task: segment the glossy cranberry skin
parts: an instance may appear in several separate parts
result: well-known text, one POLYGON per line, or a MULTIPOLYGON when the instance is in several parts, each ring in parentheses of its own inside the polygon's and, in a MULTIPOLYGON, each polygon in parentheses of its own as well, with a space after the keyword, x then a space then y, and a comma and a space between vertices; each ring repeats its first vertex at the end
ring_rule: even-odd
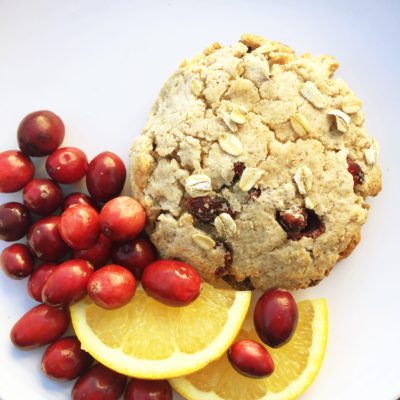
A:
POLYGON ((297 305, 292 295, 286 291, 278 289, 270 289, 263 294, 257 301, 254 312, 254 324, 257 332, 262 341, 269 346, 275 348, 279 347, 288 342, 294 333, 297 326, 298 318, 298 310, 297 305))
POLYGON ((44 262, 56 261, 65 256, 69 249, 68 247, 62 239, 59 233, 58 224, 59 226, 60 217, 56 216, 51 216, 42 219, 33 224, 30 228, 27 236, 29 248, 36 258, 44 262))
POLYGON ((89 164, 86 174, 86 183, 88 191, 93 198, 98 201, 105 202, 119 195, 123 188, 126 177, 126 169, 122 160, 115 154, 111 152, 103 152, 96 156, 89 164))
POLYGON ((29 249, 26 245, 17 243, 5 248, 1 254, 1 265, 5 273, 11 278, 16 279, 20 279, 24 278, 32 273, 34 266, 34 259, 29 249))
POLYGON ((85 260, 69 260, 57 266, 53 272, 48 278, 42 290, 42 298, 44 302, 53 306, 68 305, 76 302, 85 297, 87 293, 86 289, 90 278, 93 273, 93 266, 85 260))
POLYGON ((29 211, 23 204, 16 202, 9 202, 1 205, 0 208, 0 240, 9 241, 15 241, 20 239, 25 236, 28 230, 31 223, 31 217, 29 211))
POLYGON ((143 207, 139 202, 132 198, 127 196, 120 196, 111 200, 105 204, 100 213, 100 221, 102 232, 113 240, 121 242, 133 239, 140 233, 144 226, 146 221, 146 215, 143 207))
POLYGON ((0 192, 7 193, 16 192, 20 190, 33 178, 35 170, 34 166, 30 159, 23 154, 22 152, 13 150, 0 152, 0 192))
POLYGON ((42 303, 42 291, 44 286, 52 272, 54 271, 57 265, 54 263, 46 263, 38 266, 32 273, 29 278, 27 288, 28 294, 35 300, 42 303))
POLYGON ((52 379, 61 380, 71 380, 78 377, 88 370, 93 361, 93 359, 90 354, 81 349, 81 345, 76 336, 70 336, 59 339, 50 345, 46 350, 43 356, 41 366, 43 373, 52 379))
POLYGON ((145 267, 153 262, 157 259, 157 252, 153 244, 147 238, 139 236, 131 241, 124 243, 116 243, 113 248, 112 255, 113 262, 119 265, 121 265, 133 272, 137 279, 141 279, 142 274, 145 267))
POLYGON ((65 129, 63 122, 57 115, 50 111, 42 110, 28 114, 21 122, 18 128, 17 136, 19 147, 24 154, 31 156, 42 156, 49 155, 58 148, 64 139, 65 129))
POLYGON ((48 179, 32 179, 25 187, 23 191, 23 201, 25 206, 31 211, 39 215, 44 216, 50 215, 56 211, 61 205, 63 201, 63 192, 58 184, 48 179))
POLYGON ((67 330, 70 319, 68 310, 64 308, 56 308, 46 304, 41 304, 31 309, 18 320, 11 330, 10 337, 14 345, 23 349, 31 349, 50 343, 62 335, 67 330))
POLYGON ((135 294, 136 288, 136 280, 133 274, 127 269, 118 265, 111 264, 101 268, 93 273, 89 281, 87 288, 88 293, 91 299, 99 306, 106 309, 114 309, 119 308, 127 304, 135 294))
POLYGON ((198 272, 191 266, 182 262, 173 260, 159 260, 147 266, 144 270, 142 277, 142 285, 147 294, 160 301, 171 306, 184 306, 189 304, 195 300, 200 294, 202 287, 202 280, 198 272))
POLYGON ((82 204, 90 206, 97 210, 98 209, 98 205, 93 199, 86 195, 77 191, 66 196, 63 203, 62 208, 64 210, 73 205, 80 204, 82 204))
POLYGON ((78 204, 67 208, 62 214, 61 216, 59 228, 62 239, 73 249, 87 249, 94 246, 100 234, 100 220, 98 212, 93 207, 81 204, 78 204))
POLYGON ((64 147, 58 149, 48 156, 46 163, 46 170, 50 177, 56 181, 63 184, 70 184, 78 181, 85 176, 88 164, 87 157, 83 151, 75 147, 64 147))
POLYGON ((240 340, 233 344, 228 351, 228 359, 237 372, 249 378, 264 378, 272 374, 274 370, 274 363, 272 358, 266 349, 260 344, 252 340, 240 340))
POLYGON ((124 400, 172 400, 173 398, 172 390, 171 386, 167 380, 146 380, 142 379, 132 378, 128 384, 124 396, 124 400))
POLYGON ((89 261, 95 268, 99 268, 107 264, 110 257, 113 243, 111 239, 101 233, 96 243, 91 247, 87 249, 79 250, 73 250, 73 258, 78 259, 83 259, 89 261))
POLYGON ((126 377, 100 364, 92 366, 84 375, 83 374, 75 384, 72 390, 72 400, 118 400, 124 391, 126 384, 126 377))

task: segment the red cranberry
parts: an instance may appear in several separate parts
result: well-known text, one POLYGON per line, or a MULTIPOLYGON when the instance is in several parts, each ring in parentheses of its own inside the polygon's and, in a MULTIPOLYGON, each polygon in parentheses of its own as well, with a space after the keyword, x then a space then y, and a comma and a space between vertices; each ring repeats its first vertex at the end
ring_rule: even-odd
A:
POLYGON ((292 295, 286 291, 278 289, 270 289, 263 294, 258 300, 254 312, 254 324, 257 332, 262 341, 269 346, 274 348, 279 347, 288 342, 294 333, 297 326, 298 318, 298 312, 297 305, 292 295))
POLYGON ((19 151, 9 150, 11 151, 5 151, 0 153, 0 169, 1 173, 0 178, 0 192, 7 193, 16 192, 20 190, 33 178, 35 170, 34 166, 30 159, 21 152, 19 151))
POLYGON ((354 183, 354 185, 360 185, 364 183, 365 177, 364 173, 361 168, 359 164, 354 161, 349 157, 347 157, 348 170, 353 177, 354 183))
POLYGON ((79 250, 73 250, 73 258, 78 259, 83 259, 89 261, 95 268, 99 268, 105 265, 109 259, 111 254, 112 246, 112 240, 106 236, 101 233, 96 243, 91 247, 87 249, 79 250))
POLYGON ((56 261, 63 257, 67 253, 69 248, 62 239, 59 233, 59 225, 60 217, 56 216, 51 216, 42 219, 33 224, 29 230, 27 235, 28 245, 35 257, 44 262, 56 261))
POLYGON ((146 217, 144 209, 139 202, 132 198, 127 196, 121 196, 111 200, 105 204, 100 214, 100 221, 102 232, 114 241, 125 241, 130 240, 136 237, 144 227, 146 221, 146 217))
POLYGON ((245 376, 251 378, 264 378, 270 376, 274 370, 274 363, 272 357, 262 345, 252 340, 240 340, 233 344, 228 351, 228 359, 236 371, 245 376))
POLYGON ((110 264, 94 272, 89 281, 87 288, 88 293, 91 299, 99 306, 106 309, 114 309, 119 308, 127 304, 135 294, 136 288, 136 280, 132 273, 127 269, 114 264, 110 264))
POLYGON ((17 243, 5 248, 1 254, 1 264, 4 271, 8 276, 14 279, 21 279, 31 274, 33 270, 34 264, 34 260, 32 255, 26 245, 17 243))
POLYGON ((68 208, 62 213, 59 226, 61 237, 68 245, 74 249, 87 249, 94 246, 100 234, 100 220, 99 215, 95 209, 89 206, 81 204, 77 204, 68 208))
POLYGON ((23 191, 23 197, 24 205, 31 211, 39 215, 44 216, 50 215, 60 207, 63 201, 63 194, 61 189, 57 183, 47 179, 32 179, 26 186, 23 191))
POLYGON ((69 305, 82 299, 86 296, 87 292, 86 290, 89 280, 93 273, 93 266, 88 262, 84 260, 68 260, 55 268, 55 269, 48 278, 42 290, 42 297, 43 301, 53 306, 64 305, 69 305))
POLYGON ((75 384, 72 391, 72 400, 118 400, 124 391, 126 384, 126 377, 100 364, 97 364, 84 374, 79 379, 75 384))
POLYGON ((53 152, 48 158, 46 162, 46 169, 49 176, 58 182, 64 184, 70 184, 78 181, 85 176, 86 171, 88 164, 87 158, 84 152, 77 148, 73 147, 63 147, 65 148, 60 148, 53 152))
POLYGON ((286 210, 281 210, 277 212, 277 217, 278 221, 284 229, 285 231, 289 231, 300 232, 306 227, 307 223, 307 212, 305 208, 293 207, 286 210))
POLYGON ((56 267, 56 263, 45 263, 37 267, 30 276, 28 282, 27 290, 29 295, 38 302, 42 302, 42 292, 43 288, 49 277, 56 267))
POLYGON ((80 204, 82 204, 90 206, 97 210, 98 210, 98 205, 93 199, 86 195, 82 193, 76 192, 70 194, 65 197, 64 202, 62 208, 64 210, 73 205, 80 204))
POLYGON ((202 287, 202 280, 198 272, 191 266, 182 262, 171 260, 159 260, 145 267, 142 277, 142 284, 147 294, 162 302, 172 306, 184 306, 189 304, 195 300, 200 294, 202 287))
POLYGON ((172 390, 171 386, 167 380, 146 380, 142 379, 132 378, 128 384, 124 396, 124 400, 172 400, 173 398, 172 390))
POLYGON ((90 354, 81 349, 81 345, 77 337, 73 336, 64 337, 51 344, 46 350, 43 356, 41 366, 42 370, 48 377, 59 380, 71 380, 78 377, 88 370, 93 361, 93 359, 90 354))
POLYGON ((103 202, 107 201, 119 195, 123 188, 126 177, 126 169, 122 160, 118 156, 111 152, 103 152, 96 156, 89 164, 86 175, 86 183, 89 193, 95 200, 103 202))
POLYGON ((233 180, 232 182, 233 184, 240 180, 241 177, 245 169, 246 168, 244 163, 242 162, 235 162, 233 166, 234 174, 233 180))
POLYGON ((153 262, 157 259, 157 252, 154 246, 147 238, 141 237, 137 237, 131 241, 124 243, 118 243, 113 247, 112 258, 114 263, 121 265, 133 272, 137 279, 141 279, 142 273, 145 267, 153 262))
POLYGON ((19 126, 17 134, 18 142, 20 148, 23 153, 30 156, 43 156, 48 155, 58 148, 64 139, 65 131, 64 125, 61 119, 55 114, 50 111, 38 111, 29 114, 22 120, 19 126))
POLYGON ((31 218, 28 210, 23 204, 16 202, 11 202, 0 205, 0 240, 9 241, 15 241, 20 239, 25 236, 28 230, 31 223, 31 218))
POLYGON ((210 198, 209 196, 201 196, 203 197, 189 198, 187 203, 188 209, 190 213, 196 220, 200 222, 209 223, 213 222, 218 215, 222 213, 227 213, 232 216, 234 216, 234 212, 232 210, 227 200, 221 197, 210 198))
POLYGON ((62 335, 68 327, 70 319, 68 310, 63 308, 55 308, 46 304, 40 304, 30 310, 19 319, 14 326, 11 331, 10 337, 14 345, 23 349, 29 349, 38 347, 50 343, 62 335))

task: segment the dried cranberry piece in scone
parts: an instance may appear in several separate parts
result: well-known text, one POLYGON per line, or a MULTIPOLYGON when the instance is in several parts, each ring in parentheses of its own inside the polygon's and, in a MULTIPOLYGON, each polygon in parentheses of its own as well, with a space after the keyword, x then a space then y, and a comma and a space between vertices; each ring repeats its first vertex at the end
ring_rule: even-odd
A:
POLYGON ((200 196, 202 197, 188 198, 187 204, 188 210, 193 217, 199 222, 209 223, 213 222, 215 218, 219 215, 223 213, 227 213, 232 216, 234 216, 234 213, 230 206, 229 202, 225 199, 221 197, 216 197, 212 198, 209 196, 200 196))
POLYGON ((353 177, 354 183, 355 185, 359 184, 363 184, 365 180, 365 176, 359 164, 355 162, 349 157, 347 157, 348 170, 353 177))
POLYGON ((246 168, 244 163, 242 162, 235 162, 233 166, 234 174, 234 176, 232 182, 233 184, 237 182, 241 177, 245 169, 246 168))

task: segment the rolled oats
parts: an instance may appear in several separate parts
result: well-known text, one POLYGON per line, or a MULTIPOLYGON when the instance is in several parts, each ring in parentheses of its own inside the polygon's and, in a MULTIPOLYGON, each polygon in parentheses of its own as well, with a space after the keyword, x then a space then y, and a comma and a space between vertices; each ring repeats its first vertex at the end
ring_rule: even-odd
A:
POLYGON ((200 233, 196 233, 192 235, 192 240, 200 247, 205 250, 209 250, 215 247, 216 244, 214 240, 210 237, 204 234, 200 233))
POLYGON ((321 109, 325 108, 328 104, 326 97, 321 93, 314 83, 310 81, 306 81, 302 86, 300 90, 300 92, 304 98, 305 98, 315 107, 319 109, 321 109))
POLYGON ((311 190, 312 186, 313 179, 312 172, 307 166, 302 166, 296 170, 294 177, 294 180, 297 186, 298 190, 300 194, 304 195, 311 190))
POLYGON ((237 227, 235 222, 231 216, 227 213, 223 213, 221 214, 215 218, 214 223, 216 229, 219 235, 223 238, 227 239, 232 238, 235 234, 237 230, 237 227))
POLYGON ((227 153, 233 156, 239 156, 243 151, 243 147, 241 142, 240 142, 239 138, 232 134, 224 133, 222 133, 219 138, 218 142, 222 150, 227 153))
POLYGON ((239 188, 243 191, 247 191, 251 189, 258 181, 264 173, 265 171, 261 169, 257 168, 247 167, 243 172, 239 182, 239 188))

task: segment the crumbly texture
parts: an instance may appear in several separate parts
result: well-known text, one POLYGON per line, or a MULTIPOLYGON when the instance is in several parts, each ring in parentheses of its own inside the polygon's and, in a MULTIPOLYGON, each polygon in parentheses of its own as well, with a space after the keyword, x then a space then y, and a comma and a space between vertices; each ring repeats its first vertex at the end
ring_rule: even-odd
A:
POLYGON ((189 61, 184 61, 163 87, 153 107, 142 135, 135 140, 131 153, 131 183, 134 195, 145 207, 148 219, 147 231, 163 257, 180 259, 195 266, 207 281, 214 281, 223 277, 234 286, 267 289, 273 287, 292 289, 314 285, 324 278, 339 260, 349 255, 360 240, 360 230, 367 217, 368 206, 365 201, 367 196, 375 196, 381 189, 381 172, 376 162, 378 149, 377 144, 365 131, 361 101, 340 78, 332 78, 339 64, 332 56, 297 55, 288 46, 253 35, 243 35, 239 42, 223 47, 216 43, 189 61), (324 229, 316 235, 292 237, 276 217, 281 210, 307 210, 317 216, 324 229), (189 205, 191 200, 204 196, 226 200, 230 212, 217 212, 209 222, 199 220, 189 205), (356 163, 363 173, 363 178, 357 183, 349 171, 349 159, 356 163), (245 170, 235 176, 235 164, 245 170))

